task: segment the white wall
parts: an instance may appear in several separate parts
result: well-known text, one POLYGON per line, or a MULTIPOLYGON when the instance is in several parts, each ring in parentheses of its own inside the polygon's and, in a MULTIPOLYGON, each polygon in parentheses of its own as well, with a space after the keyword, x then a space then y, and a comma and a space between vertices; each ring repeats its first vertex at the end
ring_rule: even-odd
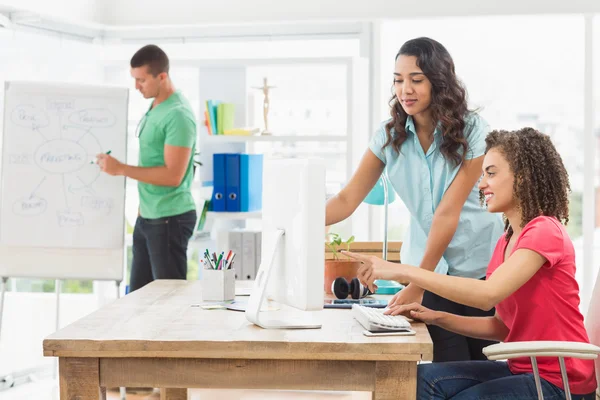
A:
POLYGON ((600 11, 600 0, 509 0, 497 1, 465 0, 424 0, 417 2, 413 0, 285 0, 223 0, 217 1, 197 0, 102 0, 102 5, 99 11, 98 19, 105 23, 119 25, 177 24, 244 23, 260 21, 354 19, 383 18, 398 18, 416 16, 492 14, 567 13, 600 11))
POLYGON ((49 16, 63 20, 83 22, 98 22, 97 17, 99 15, 98 6, 104 0, 0 0, 0 9, 4 10, 8 9, 25 10, 40 14, 44 16, 49 16))

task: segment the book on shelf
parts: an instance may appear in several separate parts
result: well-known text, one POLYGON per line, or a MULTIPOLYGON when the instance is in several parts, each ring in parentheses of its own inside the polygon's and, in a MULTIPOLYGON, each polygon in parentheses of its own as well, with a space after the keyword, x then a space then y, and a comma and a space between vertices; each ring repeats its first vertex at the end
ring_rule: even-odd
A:
POLYGON ((206 128, 209 135, 220 135, 224 134, 224 131, 232 129, 235 125, 235 104, 210 99, 205 101, 205 108, 204 115, 206 128))
POLYGON ((213 134, 210 121, 209 114, 207 110, 205 110, 204 113, 204 124, 206 127, 208 134, 211 135, 213 134))
POLYGON ((227 135, 248 136, 258 134, 261 130, 257 127, 236 127, 235 122, 235 104, 210 99, 205 101, 204 124, 206 127, 208 135, 227 135))
POLYGON ((224 131, 232 129, 234 127, 235 105, 230 103, 219 103, 217 109, 217 118, 218 134, 220 135, 224 134, 224 131))
POLYGON ((234 128, 226 130, 224 130, 223 134, 226 135, 230 135, 247 136, 254 135, 260 132, 260 128, 243 127, 245 128, 234 128))

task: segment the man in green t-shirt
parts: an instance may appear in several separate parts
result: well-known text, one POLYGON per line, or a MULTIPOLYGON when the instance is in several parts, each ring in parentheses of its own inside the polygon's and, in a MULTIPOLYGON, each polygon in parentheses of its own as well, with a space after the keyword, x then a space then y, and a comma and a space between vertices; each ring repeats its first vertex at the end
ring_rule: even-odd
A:
POLYGON ((180 92, 176 91, 169 76, 169 59, 162 49, 154 45, 147 45, 137 51, 131 60, 131 74, 135 81, 136 88, 146 99, 155 99, 137 126, 136 135, 139 139, 139 155, 138 166, 127 165, 107 154, 98 154, 97 161, 101 170, 111 175, 121 175, 137 180, 140 201, 139 212, 133 235, 133 256, 130 283, 130 292, 138 289, 155 279, 187 279, 187 247, 196 223, 195 203, 191 193, 193 174, 193 156, 196 144, 196 122, 190 105, 180 92))

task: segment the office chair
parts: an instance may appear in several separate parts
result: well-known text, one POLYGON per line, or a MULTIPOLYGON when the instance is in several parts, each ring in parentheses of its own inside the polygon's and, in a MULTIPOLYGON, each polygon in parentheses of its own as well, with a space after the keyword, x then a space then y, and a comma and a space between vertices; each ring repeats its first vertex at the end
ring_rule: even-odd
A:
POLYGON ((594 344, 600 344, 600 274, 598 274, 589 307, 585 323, 587 333, 592 344, 576 342, 552 341, 540 341, 501 343, 485 347, 482 352, 491 360, 503 360, 521 357, 530 357, 534 373, 534 377, 539 400, 543 400, 540 378, 536 357, 558 357, 565 393, 566 399, 571 400, 570 392, 564 358, 569 357, 581 359, 595 359, 595 369, 598 383, 600 380, 600 361, 597 357, 600 352, 600 348, 594 344))

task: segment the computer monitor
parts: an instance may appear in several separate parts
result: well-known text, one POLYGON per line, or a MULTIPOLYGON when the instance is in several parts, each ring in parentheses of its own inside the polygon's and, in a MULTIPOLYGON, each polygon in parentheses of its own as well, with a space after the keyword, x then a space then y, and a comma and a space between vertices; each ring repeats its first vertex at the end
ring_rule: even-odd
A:
POLYGON ((267 295, 279 303, 304 311, 322 310, 324 303, 324 246, 325 224, 325 165, 323 160, 313 159, 265 159, 263 169, 262 232, 261 262, 246 310, 246 316, 249 321, 264 328, 321 328, 321 323, 313 318, 312 313, 298 313, 261 311, 261 307, 267 295))

